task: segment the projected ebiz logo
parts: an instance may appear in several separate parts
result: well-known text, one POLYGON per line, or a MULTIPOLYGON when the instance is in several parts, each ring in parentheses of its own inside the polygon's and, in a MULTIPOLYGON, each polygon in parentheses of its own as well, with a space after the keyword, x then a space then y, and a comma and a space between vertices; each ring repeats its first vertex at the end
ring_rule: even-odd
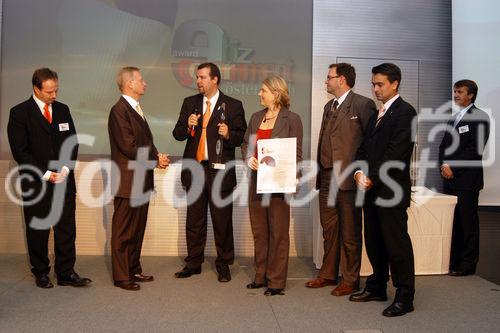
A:
POLYGON ((172 70, 177 80, 185 88, 196 88, 196 69, 199 64, 206 61, 214 62, 218 65, 221 71, 222 80, 230 89, 229 93, 246 95, 256 93, 254 85, 260 83, 263 79, 272 74, 278 74, 285 78, 289 83, 293 83, 293 64, 256 63, 252 62, 252 58, 255 53, 254 49, 239 46, 240 42, 232 40, 217 24, 202 20, 193 20, 182 23, 176 30, 173 38, 171 55, 179 60, 172 63, 172 70))

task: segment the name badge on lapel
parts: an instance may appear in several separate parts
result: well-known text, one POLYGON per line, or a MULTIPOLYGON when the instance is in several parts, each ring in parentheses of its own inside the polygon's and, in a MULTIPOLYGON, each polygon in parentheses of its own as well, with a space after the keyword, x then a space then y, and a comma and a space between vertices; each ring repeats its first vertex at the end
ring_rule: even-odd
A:
POLYGON ((60 123, 59 126, 59 131, 69 131, 69 124, 67 123, 60 123))
POLYGON ((465 126, 462 126, 458 128, 459 132, 459 134, 460 134, 464 133, 469 132, 469 126, 467 125, 463 125, 465 126))

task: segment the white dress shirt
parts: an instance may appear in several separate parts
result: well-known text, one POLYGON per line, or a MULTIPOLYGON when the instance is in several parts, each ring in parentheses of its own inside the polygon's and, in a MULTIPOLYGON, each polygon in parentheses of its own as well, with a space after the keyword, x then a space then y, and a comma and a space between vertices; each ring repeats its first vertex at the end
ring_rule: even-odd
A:
POLYGON ((456 127, 458 123, 459 123, 466 113, 472 106, 473 104, 471 103, 466 107, 456 113, 456 117, 455 118, 453 127, 456 127))
POLYGON ((337 99, 338 98, 334 98, 334 103, 335 101, 335 99, 338 103, 337 109, 340 108, 341 105, 345 100, 347 96, 351 90, 350 88, 347 92, 346 92, 341 96, 337 99))
POLYGON ((137 107, 139 104, 139 102, 133 98, 127 95, 123 94, 122 96, 136 112, 137 113, 141 116, 141 118, 145 119, 144 115, 140 113, 137 109, 137 107))
MULTIPOLYGON (((212 116, 215 110, 215 106, 219 97, 220 93, 218 89, 217 91, 214 96, 213 96, 209 99, 205 96, 203 98, 203 115, 204 115, 207 109, 207 103, 205 103, 209 100, 210 101, 211 109, 211 114, 212 116)), ((208 160, 208 146, 207 144, 208 140, 205 140, 205 153, 204 160, 208 160)))

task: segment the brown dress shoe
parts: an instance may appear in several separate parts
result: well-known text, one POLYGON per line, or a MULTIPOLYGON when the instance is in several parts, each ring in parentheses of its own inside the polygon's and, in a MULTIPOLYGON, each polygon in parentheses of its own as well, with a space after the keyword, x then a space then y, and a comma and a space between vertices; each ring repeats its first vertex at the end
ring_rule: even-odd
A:
POLYGON ((137 273, 139 274, 134 274, 132 278, 134 282, 147 282, 154 281, 154 277, 151 275, 145 275, 141 273, 137 273))
POLYGON ((125 290, 133 291, 137 291, 140 290, 140 285, 132 281, 115 281, 114 284, 115 286, 125 290))
POLYGON ((354 287, 344 283, 340 283, 336 288, 332 290, 331 295, 336 296, 343 296, 352 294, 353 292, 357 290, 357 288, 354 288, 354 287))
POLYGON ((333 280, 321 278, 322 277, 317 277, 316 279, 309 281, 305 283, 305 286, 309 288, 321 288, 327 286, 332 286, 337 284, 338 283, 337 280, 333 280))

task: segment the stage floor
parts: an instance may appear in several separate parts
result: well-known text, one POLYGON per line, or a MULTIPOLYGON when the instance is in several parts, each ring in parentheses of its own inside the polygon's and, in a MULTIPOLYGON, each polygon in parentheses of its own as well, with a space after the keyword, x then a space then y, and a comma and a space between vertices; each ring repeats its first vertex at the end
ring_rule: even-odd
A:
MULTIPOLYGON (((212 258, 207 259, 202 268, 202 274, 181 280, 173 278, 174 273, 184 265, 181 257, 144 257, 142 261, 144 272, 155 276, 155 282, 144 283, 138 292, 125 291, 113 286, 110 271, 111 265, 109 256, 78 256, 76 269, 80 275, 92 278, 91 286, 83 288, 61 287, 45 290, 36 287, 28 268, 26 255, 0 255, 0 332, 11 332, 123 331, 202 332, 409 332, 498 332, 500 325, 500 286, 477 276, 460 277, 438 276, 417 276, 416 281, 415 311, 400 318, 386 318, 381 315, 382 310, 389 305, 394 293, 392 286, 388 289, 390 301, 384 302, 356 303, 348 302, 348 297, 335 297, 330 295, 331 287, 320 289, 307 289, 303 283, 317 275, 311 258, 291 258, 286 295, 269 297, 263 295, 263 290, 247 290, 245 286, 253 277, 252 258, 238 258, 231 268, 232 282, 219 284, 212 258)), ((55 282, 52 271, 51 278, 55 282)))

